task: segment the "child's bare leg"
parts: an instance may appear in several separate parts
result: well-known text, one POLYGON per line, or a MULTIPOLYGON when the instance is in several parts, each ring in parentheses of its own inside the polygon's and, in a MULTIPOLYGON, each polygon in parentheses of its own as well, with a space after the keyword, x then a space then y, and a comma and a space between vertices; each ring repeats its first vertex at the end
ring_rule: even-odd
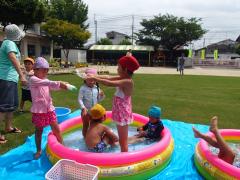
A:
POLYGON ((136 135, 129 137, 128 140, 128 144, 132 144, 140 142, 143 142, 145 138, 144 137, 140 137, 136 135))
POLYGON ((90 117, 87 113, 87 115, 82 115, 83 128, 82 129, 82 134, 85 139, 86 135, 86 134, 89 127, 90 121, 90 117))
POLYGON ((22 100, 21 99, 20 106, 20 111, 23 111, 24 103, 26 103, 22 100))
POLYGON ((217 141, 213 138, 207 135, 203 134, 193 127, 192 127, 194 134, 195 137, 198 138, 204 139, 204 140, 214 147, 219 148, 217 141))
POLYGON ((211 120, 210 129, 211 132, 215 135, 218 145, 220 151, 218 157, 231 164, 233 163, 235 157, 235 153, 233 151, 228 145, 221 135, 218 129, 217 122, 218 124, 218 119, 215 115, 211 120))
POLYGON ((121 148, 121 152, 128 152, 128 125, 123 126, 117 125, 118 134, 119 138, 119 143, 121 148))
POLYGON ((37 148, 37 152, 35 153, 34 158, 37 159, 41 156, 42 151, 41 148, 41 144, 42 136, 43 128, 41 127, 42 128, 36 127, 35 132, 35 143, 37 148))
POLYGON ((63 142, 63 140, 61 134, 60 129, 56 121, 55 121, 50 124, 50 125, 54 135, 55 135, 58 141, 58 142, 62 144, 63 142))

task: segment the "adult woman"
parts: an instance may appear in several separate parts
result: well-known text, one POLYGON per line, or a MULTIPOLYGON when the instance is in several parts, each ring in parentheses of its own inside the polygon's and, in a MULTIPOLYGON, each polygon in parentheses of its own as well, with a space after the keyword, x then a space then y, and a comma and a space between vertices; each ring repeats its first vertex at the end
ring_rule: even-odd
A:
MULTIPOLYGON (((20 133, 21 131, 15 127, 12 126, 13 113, 18 106, 18 90, 17 83, 20 78, 21 83, 25 84, 26 80, 22 73, 20 69, 20 65, 19 61, 21 56, 18 48, 15 42, 21 40, 26 34, 21 30, 20 30, 18 26, 14 24, 12 24, 5 27, 6 38, 3 42, 0 49, 0 90, 1 88, 0 95, 0 121, 5 119, 5 133, 20 133)), ((0 134, 0 144, 5 143, 6 141, 4 136, 0 134)))

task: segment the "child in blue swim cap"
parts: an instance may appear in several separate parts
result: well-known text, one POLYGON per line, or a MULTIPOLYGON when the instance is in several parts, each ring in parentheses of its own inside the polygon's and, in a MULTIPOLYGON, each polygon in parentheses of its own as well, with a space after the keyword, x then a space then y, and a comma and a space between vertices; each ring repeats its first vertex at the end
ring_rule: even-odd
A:
POLYGON ((161 116, 161 108, 157 106, 151 106, 148 111, 149 122, 144 125, 144 126, 137 128, 137 132, 138 130, 139 132, 137 135, 133 136, 128 139, 128 143, 130 144, 142 141, 147 138, 147 139, 154 140, 159 140, 161 137, 161 132, 163 131, 164 127, 162 122, 160 118, 161 116))

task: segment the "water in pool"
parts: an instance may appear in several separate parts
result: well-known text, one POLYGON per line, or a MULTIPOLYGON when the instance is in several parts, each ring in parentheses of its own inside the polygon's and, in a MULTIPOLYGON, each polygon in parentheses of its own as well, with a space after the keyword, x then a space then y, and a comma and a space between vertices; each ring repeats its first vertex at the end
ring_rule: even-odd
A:
MULTIPOLYGON (((227 144, 231 147, 234 152, 235 152, 236 156, 234 160, 233 165, 240 168, 240 143, 233 143, 227 142, 227 144)), ((209 145, 210 150, 213 154, 218 155, 219 151, 219 149, 211 146, 209 145)))
MULTIPOLYGON (((82 134, 82 130, 80 129, 79 129, 68 134, 63 137, 64 145, 67 147, 77 150, 84 151, 88 151, 88 150, 85 144, 82 134)), ((146 147, 148 147, 156 143, 148 140, 142 141, 144 142, 134 144, 130 144, 128 148, 129 148, 129 152, 130 152, 142 149, 146 147)), ((133 135, 137 134, 137 128, 132 126, 129 126, 129 136, 133 136, 133 135)), ((120 147, 118 146, 115 147, 111 147, 107 148, 106 152, 120 152, 120 147)), ((116 125, 112 123, 108 125, 113 131, 117 136, 117 132, 116 125)))

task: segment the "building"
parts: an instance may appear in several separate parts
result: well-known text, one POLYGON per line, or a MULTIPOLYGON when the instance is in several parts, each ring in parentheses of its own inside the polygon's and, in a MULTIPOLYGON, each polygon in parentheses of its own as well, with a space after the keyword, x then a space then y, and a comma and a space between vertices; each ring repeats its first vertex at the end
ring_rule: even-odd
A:
MULTIPOLYGON (((22 57, 23 60, 26 57, 31 57, 36 58, 34 57, 42 56, 48 59, 52 57, 53 57, 53 44, 46 36, 40 29, 40 24, 35 24, 27 30, 26 33, 25 37, 21 40, 20 45, 20 49, 22 57)), ((4 33, 1 33, 0 36, 0 42, 1 44, 4 39, 5 38, 4 33)), ((20 25, 19 27, 23 29, 23 26, 20 25)))
POLYGON ((202 48, 195 51, 195 56, 197 57, 201 57, 201 52, 204 48, 205 50, 205 59, 213 59, 214 57, 214 51, 217 50, 218 50, 218 59, 226 60, 237 59, 235 58, 240 58, 240 55, 236 53, 235 54, 236 48, 236 44, 237 46, 238 42, 230 39, 227 39, 216 43, 214 43, 202 48))
POLYGON ((107 32, 106 35, 107 38, 111 40, 109 41, 111 41, 113 45, 117 45, 122 41, 125 39, 129 40, 130 38, 128 35, 114 31, 109 31, 111 32, 107 32))

